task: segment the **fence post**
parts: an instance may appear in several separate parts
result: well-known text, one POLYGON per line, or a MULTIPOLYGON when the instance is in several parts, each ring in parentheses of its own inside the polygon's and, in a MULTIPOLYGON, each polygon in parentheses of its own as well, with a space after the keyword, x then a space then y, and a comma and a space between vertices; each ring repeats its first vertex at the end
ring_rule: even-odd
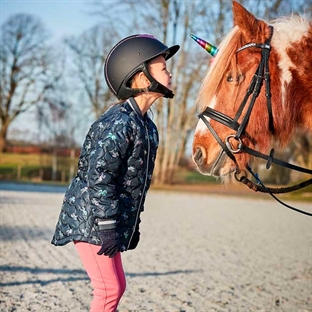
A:
POLYGON ((21 179, 21 175, 22 167, 21 165, 18 165, 17 170, 17 180, 20 180, 21 179))
POLYGON ((65 182, 65 178, 66 174, 65 176, 65 170, 62 170, 61 173, 61 181, 64 182, 65 182))

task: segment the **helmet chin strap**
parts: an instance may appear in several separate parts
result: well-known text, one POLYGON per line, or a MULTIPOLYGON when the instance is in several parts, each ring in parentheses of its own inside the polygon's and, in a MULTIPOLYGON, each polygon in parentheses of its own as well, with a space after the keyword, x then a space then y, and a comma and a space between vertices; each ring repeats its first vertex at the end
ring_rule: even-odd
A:
POLYGON ((141 71, 143 72, 150 82, 151 83, 149 87, 145 88, 131 88, 126 85, 123 81, 124 86, 123 88, 127 90, 127 94, 132 97, 139 94, 147 91, 160 93, 161 94, 166 98, 170 98, 170 99, 174 97, 174 93, 169 89, 157 81, 149 72, 147 68, 147 63, 143 63, 136 71, 136 72, 141 71))
POLYGON ((151 85, 147 88, 149 92, 150 91, 160 93, 166 98, 170 98, 170 99, 174 97, 174 93, 169 89, 157 81, 149 72, 147 68, 147 64, 145 62, 142 67, 142 70, 151 83, 151 85))

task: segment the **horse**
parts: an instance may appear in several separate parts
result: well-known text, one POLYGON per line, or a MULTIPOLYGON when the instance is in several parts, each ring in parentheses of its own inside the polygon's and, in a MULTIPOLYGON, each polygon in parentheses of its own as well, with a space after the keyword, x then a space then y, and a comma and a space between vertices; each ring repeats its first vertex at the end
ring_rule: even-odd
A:
MULTIPOLYGON (((252 160, 256 157, 262 157, 268 161, 267 168, 273 162, 277 162, 274 156, 274 148, 269 152, 271 144, 277 142, 281 148, 286 147, 297 129, 308 132, 312 131, 312 22, 301 16, 282 17, 270 22, 258 19, 238 2, 233 1, 232 5, 233 19, 233 27, 220 43, 217 53, 200 87, 196 102, 199 112, 199 120, 195 129, 192 150, 192 158, 199 172, 205 175, 211 175, 227 181, 236 173, 245 172, 252 160)), ((303 172, 312 174, 312 170, 307 170, 303 172)))

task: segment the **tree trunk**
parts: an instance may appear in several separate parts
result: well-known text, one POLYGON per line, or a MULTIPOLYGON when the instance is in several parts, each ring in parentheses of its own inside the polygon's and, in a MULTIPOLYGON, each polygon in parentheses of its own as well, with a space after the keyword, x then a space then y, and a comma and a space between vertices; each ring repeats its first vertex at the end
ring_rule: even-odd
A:
POLYGON ((0 153, 3 153, 7 151, 7 136, 9 124, 9 120, 8 119, 3 121, 2 122, 0 133, 0 153))
POLYGON ((70 162, 69 177, 69 183, 73 178, 75 173, 74 172, 75 167, 74 163, 75 157, 75 150, 76 149, 72 148, 70 154, 70 162))
POLYGON ((53 147, 52 164, 52 178, 51 176, 52 181, 56 181, 57 169, 57 148, 55 147, 53 147))

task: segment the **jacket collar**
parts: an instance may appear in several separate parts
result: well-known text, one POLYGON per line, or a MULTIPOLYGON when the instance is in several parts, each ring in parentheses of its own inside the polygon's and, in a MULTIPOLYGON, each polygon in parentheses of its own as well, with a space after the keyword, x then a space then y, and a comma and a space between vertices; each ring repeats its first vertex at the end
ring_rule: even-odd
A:
POLYGON ((138 105, 133 97, 129 97, 131 98, 127 99, 127 102, 134 111, 136 111, 142 118, 145 116, 142 116, 142 113, 138 105))

